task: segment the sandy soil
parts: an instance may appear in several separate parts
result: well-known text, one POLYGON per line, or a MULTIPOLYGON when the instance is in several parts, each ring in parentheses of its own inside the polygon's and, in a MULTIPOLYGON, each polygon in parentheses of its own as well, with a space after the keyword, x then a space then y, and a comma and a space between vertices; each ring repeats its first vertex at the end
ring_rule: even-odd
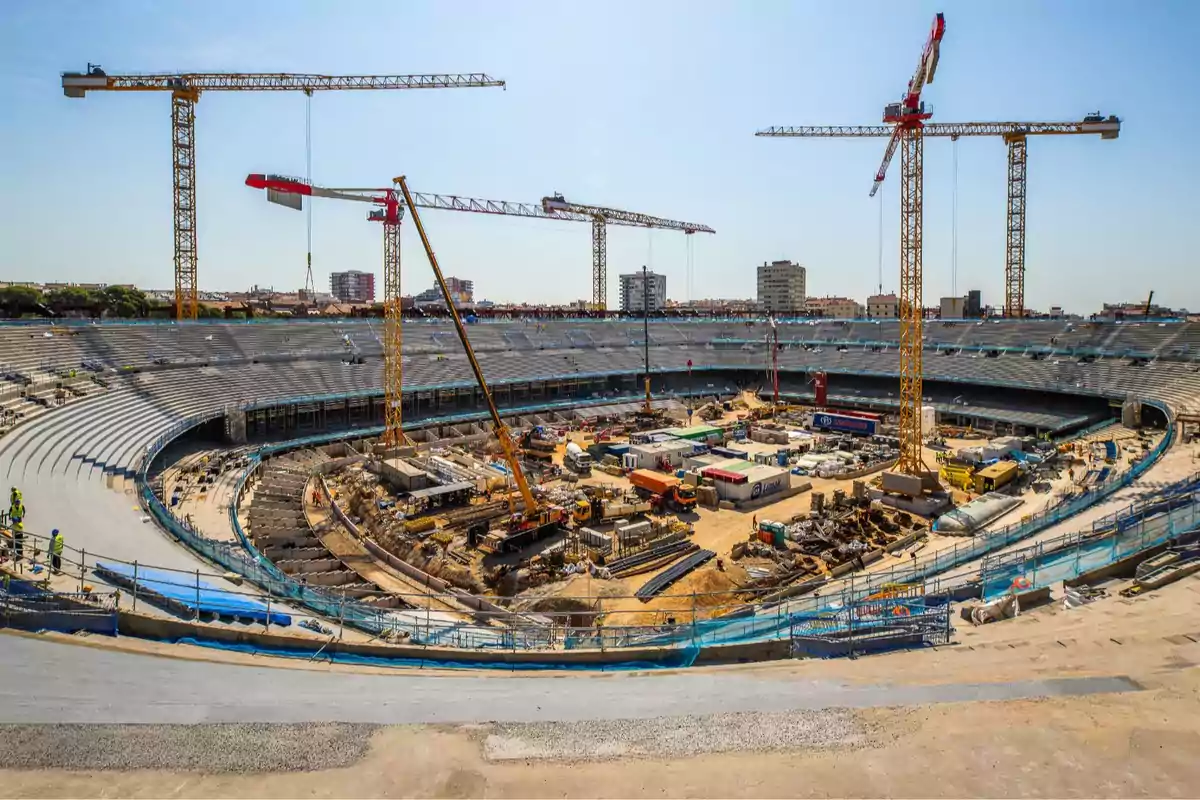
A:
POLYGON ((1128 694, 1000 703, 975 703, 852 712, 870 736, 862 745, 771 753, 728 753, 676 759, 634 758, 601 762, 488 761, 483 752, 489 727, 384 728, 375 734, 368 756, 353 767, 307 773, 211 775, 155 771, 92 773, 24 771, 0 772, 0 797, 122 796, 143 797, 805 797, 844 796, 935 797, 988 796, 1044 797, 1193 796, 1200 781, 1200 762, 1193 757, 1200 743, 1197 721, 1200 673, 1194 668, 1171 675, 1147 691, 1128 694))

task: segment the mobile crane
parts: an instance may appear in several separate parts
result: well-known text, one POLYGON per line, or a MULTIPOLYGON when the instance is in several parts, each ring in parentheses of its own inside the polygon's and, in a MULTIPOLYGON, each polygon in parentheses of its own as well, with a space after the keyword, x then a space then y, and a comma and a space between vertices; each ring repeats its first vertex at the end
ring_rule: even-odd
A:
POLYGON ((504 531, 488 533, 480 544, 481 549, 499 551, 510 550, 538 540, 558 530, 566 519, 563 507, 546 504, 536 499, 521 467, 516 442, 500 415, 481 368, 471 346, 462 320, 424 228, 413 195, 408 188, 405 175, 393 179, 399 187, 418 233, 460 341, 486 403, 503 456, 515 482, 524 506, 519 512, 509 494, 510 516, 504 531))

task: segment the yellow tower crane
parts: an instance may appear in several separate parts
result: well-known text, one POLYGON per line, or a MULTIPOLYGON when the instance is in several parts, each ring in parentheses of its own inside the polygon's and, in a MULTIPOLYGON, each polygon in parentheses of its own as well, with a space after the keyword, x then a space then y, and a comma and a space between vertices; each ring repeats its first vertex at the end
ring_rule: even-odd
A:
MULTIPOLYGON (((300 178, 260 173, 247 176, 245 185, 266 191, 269 201, 297 210, 302 209, 304 196, 371 203, 378 207, 369 214, 369 220, 382 222, 384 235, 383 260, 385 323, 385 442, 400 444, 404 439, 401 424, 402 359, 400 233, 403 211, 396 188, 331 188, 316 186, 300 178)), ((561 195, 543 199, 541 204, 494 200, 462 196, 411 192, 412 202, 417 208, 561 221, 591 222, 595 232, 599 217, 601 231, 607 223, 619 226, 658 228, 681 230, 686 233, 701 232, 716 233, 709 226, 590 206, 573 206, 587 211, 566 210, 556 205, 562 202, 561 195)), ((646 370, 647 406, 649 408, 649 374, 646 370)))
POLYGON ((483 74, 371 75, 335 76, 281 73, 242 73, 108 74, 98 65, 89 64, 86 72, 64 72, 61 77, 64 94, 71 98, 82 98, 92 91, 142 92, 149 91, 170 92, 172 99, 172 156, 174 187, 174 247, 176 319, 196 319, 198 310, 195 151, 195 105, 203 91, 300 91, 310 95, 313 91, 429 89, 485 87, 503 87, 506 83, 483 74))
MULTIPOLYGON (((1027 142, 1029 136, 1099 135, 1101 139, 1117 139, 1120 132, 1121 120, 1115 116, 1103 117, 1097 112, 1077 122, 1015 122, 925 123, 922 130, 923 137, 948 137, 954 140, 963 137, 998 136, 1006 142, 1008 150, 1005 264, 1005 317, 1020 317, 1024 315, 1027 142)), ((764 137, 836 138, 886 138, 892 136, 893 128, 886 126, 793 126, 767 128, 755 134, 764 137)))
POLYGON ((562 195, 556 194, 543 198, 542 208, 550 216, 575 215, 591 219, 593 254, 592 284, 593 308, 599 312, 607 311, 606 228, 609 223, 629 226, 680 231, 688 235, 698 232, 716 233, 710 226, 666 219, 638 213, 597 206, 579 204, 566 201, 562 195))

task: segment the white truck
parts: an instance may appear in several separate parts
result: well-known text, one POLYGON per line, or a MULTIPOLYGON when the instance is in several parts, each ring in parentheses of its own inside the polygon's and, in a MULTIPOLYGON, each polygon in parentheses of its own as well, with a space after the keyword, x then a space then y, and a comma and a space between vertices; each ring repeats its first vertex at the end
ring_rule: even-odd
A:
POLYGON ((591 455, 574 442, 567 442, 563 463, 565 468, 581 476, 590 475, 592 470, 592 460, 591 455))

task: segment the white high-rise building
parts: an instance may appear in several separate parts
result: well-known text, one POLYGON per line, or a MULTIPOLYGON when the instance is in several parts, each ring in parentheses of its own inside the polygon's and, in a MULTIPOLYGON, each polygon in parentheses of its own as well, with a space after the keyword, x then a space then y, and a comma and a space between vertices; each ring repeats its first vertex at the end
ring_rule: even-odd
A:
POLYGON ((763 264, 757 268, 757 298, 759 306, 767 313, 800 316, 805 312, 806 290, 806 268, 787 259, 763 264))
POLYGON ((645 309, 652 313, 663 309, 666 304, 666 275, 651 272, 620 275, 620 290, 619 297, 620 307, 623 312, 640 313, 645 309))

